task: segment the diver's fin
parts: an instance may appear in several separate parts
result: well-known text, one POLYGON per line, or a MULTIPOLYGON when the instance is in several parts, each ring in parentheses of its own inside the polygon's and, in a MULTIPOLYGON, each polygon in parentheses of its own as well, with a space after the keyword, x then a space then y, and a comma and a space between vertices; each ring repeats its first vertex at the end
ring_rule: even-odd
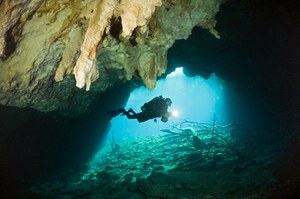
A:
POLYGON ((123 107, 122 109, 120 109, 112 111, 108 111, 107 114, 108 114, 110 118, 116 117, 117 116, 125 111, 123 107))

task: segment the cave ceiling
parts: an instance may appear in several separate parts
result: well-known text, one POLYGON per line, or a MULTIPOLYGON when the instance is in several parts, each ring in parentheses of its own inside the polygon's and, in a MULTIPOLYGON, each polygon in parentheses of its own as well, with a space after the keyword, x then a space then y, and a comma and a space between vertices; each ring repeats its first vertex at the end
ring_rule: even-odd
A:
POLYGON ((0 34, 0 104, 5 106, 28 107, 44 112, 55 111, 71 112, 80 114, 87 110, 98 94, 117 84, 135 79, 141 79, 150 90, 155 88, 157 77, 165 73, 167 66, 167 52, 176 40, 187 39, 190 35, 194 27, 198 26, 208 31, 217 38, 221 38, 215 28, 216 24, 215 16, 224 0, 117 0, 76 0, 72 1, 60 0, 2 0, 0 4, 0 21, 1 25, 0 34))

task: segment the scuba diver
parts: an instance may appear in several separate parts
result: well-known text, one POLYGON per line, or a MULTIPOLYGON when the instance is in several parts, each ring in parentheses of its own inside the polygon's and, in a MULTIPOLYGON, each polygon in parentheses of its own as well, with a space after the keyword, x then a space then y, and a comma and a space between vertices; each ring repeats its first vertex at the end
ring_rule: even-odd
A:
POLYGON ((144 104, 141 108, 142 112, 137 113, 133 111, 134 110, 130 108, 127 112, 124 108, 114 111, 109 111, 108 113, 111 118, 112 118, 120 114, 125 115, 129 119, 137 119, 139 123, 144 122, 150 119, 154 119, 155 123, 157 121, 156 119, 157 117, 161 117, 161 121, 163 122, 167 122, 170 115, 171 115, 168 111, 168 107, 171 106, 172 102, 170 98, 164 98, 161 96, 159 96, 154 98, 150 101, 144 104))

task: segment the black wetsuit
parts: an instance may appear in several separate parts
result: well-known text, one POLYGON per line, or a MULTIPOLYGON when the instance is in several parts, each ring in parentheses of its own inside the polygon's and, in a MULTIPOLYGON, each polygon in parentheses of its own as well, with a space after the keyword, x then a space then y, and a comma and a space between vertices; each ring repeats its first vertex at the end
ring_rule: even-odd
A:
POLYGON ((140 123, 154 118, 161 117, 166 113, 167 113, 168 108, 168 104, 167 104, 162 96, 158 96, 160 97, 156 97, 150 101, 146 103, 141 107, 142 111, 143 112, 135 113, 131 108, 128 112, 123 109, 124 110, 122 113, 127 116, 128 119, 137 119, 140 123))

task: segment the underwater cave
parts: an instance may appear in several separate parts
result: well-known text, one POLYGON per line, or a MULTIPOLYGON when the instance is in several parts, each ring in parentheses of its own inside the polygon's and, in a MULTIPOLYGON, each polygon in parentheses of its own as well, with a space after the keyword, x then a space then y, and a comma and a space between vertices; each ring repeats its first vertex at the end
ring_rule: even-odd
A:
MULTIPOLYGON (((294 0, 239 0, 229 0, 220 6, 220 10, 215 17, 217 23, 215 28, 222 38, 218 39, 209 31, 199 26, 193 28, 189 38, 177 40, 167 52, 167 67, 165 73, 158 77, 154 89, 150 89, 141 71, 134 71, 131 81, 117 82, 113 77, 120 77, 126 69, 106 68, 107 74, 101 68, 99 76, 106 85, 109 79, 114 84, 100 94, 96 92, 98 86, 92 84, 89 92, 75 87, 75 78, 70 75, 61 82, 54 82, 51 86, 52 92, 46 94, 46 98, 56 94, 58 84, 63 86, 72 83, 71 95, 67 98, 69 104, 60 110, 50 109, 60 102, 50 100, 47 112, 36 109, 34 100, 29 102, 30 106, 10 106, 10 99, 20 98, 18 89, 11 91, 5 105, 0 105, 0 198, 89 198, 179 199, 188 198, 192 199, 255 198, 298 198, 300 194, 300 133, 300 21, 298 1, 294 0), (140 112, 143 104, 158 96, 172 99, 172 104, 168 109, 170 114, 167 122, 162 122, 159 116, 140 123, 134 119, 129 119, 120 112, 111 118, 107 113, 123 108, 140 112), (90 103, 87 110, 83 103, 90 103)), ((135 30, 126 44, 131 45, 129 41, 136 41, 135 45, 129 47, 137 54, 123 56, 137 56, 142 33, 135 30)), ((117 37, 121 32, 121 19, 117 17, 115 27, 120 28, 113 36, 117 37)), ((112 53, 99 46, 98 50, 103 57, 112 53)), ((166 11, 172 10, 172 1, 165 1, 166 11)), ((123 42, 122 38, 110 38, 107 42, 123 42)), ((19 76, 13 76, 9 88, 15 88, 15 80, 19 76)), ((47 91, 48 87, 40 81, 39 89, 47 91)), ((48 49, 47 53, 59 51, 61 44, 57 44, 57 49, 48 49)), ((120 57, 116 56, 114 61, 118 66, 120 57)), ((100 55, 96 54, 97 62, 101 62, 100 55)), ((3 92, 0 96, 1 102, 6 94, 3 92)), ((53 79, 54 73, 46 69, 53 79)), ((54 52, 49 59, 56 59, 54 52)), ((109 56, 103 63, 111 61, 109 56)), ((39 71, 35 68, 27 72, 39 71)), ((25 89, 18 85, 19 90, 25 89)))

